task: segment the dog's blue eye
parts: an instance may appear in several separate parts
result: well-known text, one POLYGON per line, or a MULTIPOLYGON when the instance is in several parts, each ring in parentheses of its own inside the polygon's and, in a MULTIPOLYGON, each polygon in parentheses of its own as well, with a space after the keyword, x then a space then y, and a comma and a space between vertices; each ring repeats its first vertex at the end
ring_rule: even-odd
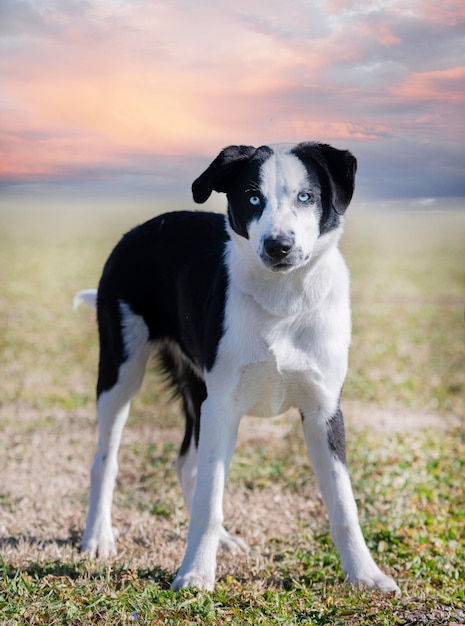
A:
POLYGON ((311 199, 311 197, 309 193, 305 192, 300 192, 297 197, 298 201, 301 203, 308 203, 311 199))
POLYGON ((251 205, 255 207, 259 206, 261 203, 261 199, 260 197, 256 195, 251 195, 248 200, 251 205))

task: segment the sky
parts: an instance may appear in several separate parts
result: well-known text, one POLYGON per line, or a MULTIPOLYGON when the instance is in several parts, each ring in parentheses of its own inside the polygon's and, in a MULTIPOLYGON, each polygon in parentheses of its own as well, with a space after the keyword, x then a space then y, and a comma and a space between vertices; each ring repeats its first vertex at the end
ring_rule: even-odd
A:
POLYGON ((320 141, 352 151, 358 159, 357 199, 370 201, 399 200, 426 206, 465 196, 465 2, 461 0, 286 0, 0 0, 0 196, 9 198, 66 197, 161 197, 189 192, 191 183, 226 144, 258 145, 283 142, 320 141))

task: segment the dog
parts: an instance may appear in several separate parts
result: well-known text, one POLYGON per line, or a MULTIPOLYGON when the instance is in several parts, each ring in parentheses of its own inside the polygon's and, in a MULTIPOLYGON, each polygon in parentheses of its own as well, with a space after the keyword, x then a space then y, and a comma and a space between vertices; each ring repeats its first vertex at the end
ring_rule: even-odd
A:
POLYGON ((329 518, 331 535, 339 553, 345 577, 352 585, 398 592, 396 582, 381 571, 371 557, 362 534, 346 462, 344 422, 339 403, 347 368, 351 329, 348 269, 338 248, 345 213, 353 195, 357 161, 351 153, 315 141, 290 145, 225 147, 192 185, 193 200, 202 205, 214 191, 227 195, 227 215, 195 211, 165 213, 133 229, 117 244, 105 265, 98 289, 77 293, 76 303, 83 301, 97 306, 100 352, 97 388, 98 446, 92 466, 88 516, 81 548, 92 556, 109 557, 116 553, 110 510, 117 472, 117 453, 133 395, 140 389, 148 359, 155 350, 180 396, 185 416, 185 433, 175 467, 190 517, 185 555, 171 589, 191 587, 213 591, 218 547, 239 551, 248 549, 240 537, 231 536, 223 526, 223 492, 242 414, 273 417, 295 406, 301 413, 306 445, 329 518))

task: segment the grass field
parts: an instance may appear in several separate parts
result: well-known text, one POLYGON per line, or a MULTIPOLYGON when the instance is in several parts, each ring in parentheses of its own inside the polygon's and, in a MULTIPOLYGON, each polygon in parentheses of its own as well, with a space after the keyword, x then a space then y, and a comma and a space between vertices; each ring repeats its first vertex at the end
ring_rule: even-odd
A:
POLYGON ((0 209, 0 566, 0 624, 311 624, 320 625, 465 624, 465 430, 465 212, 382 214, 351 210, 342 246, 351 270, 354 329, 350 371, 344 390, 343 406, 347 423, 348 459, 364 532, 371 550, 382 568, 400 582, 402 597, 352 590, 346 586, 329 535, 327 521, 304 450, 299 421, 295 415, 265 420, 244 419, 228 485, 225 509, 227 529, 241 534, 251 547, 249 556, 234 557, 220 552, 215 594, 187 590, 174 595, 168 587, 182 558, 187 522, 173 468, 183 420, 152 367, 134 404, 123 442, 113 519, 120 532, 118 559, 104 564, 79 557, 78 547, 85 520, 88 474, 96 439, 94 392, 97 352, 94 314, 86 308, 72 313, 73 292, 96 285, 104 260, 122 232, 150 214, 112 215, 110 211, 61 213, 7 210, 0 209))

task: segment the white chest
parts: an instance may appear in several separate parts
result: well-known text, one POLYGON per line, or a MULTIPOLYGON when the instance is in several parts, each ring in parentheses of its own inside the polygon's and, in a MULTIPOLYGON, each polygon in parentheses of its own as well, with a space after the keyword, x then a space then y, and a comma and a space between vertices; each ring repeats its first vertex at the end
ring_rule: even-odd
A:
POLYGON ((319 405, 326 403, 327 399, 338 396, 345 376, 347 360, 348 337, 338 338, 334 333, 334 327, 316 310, 283 317, 265 314, 251 298, 241 298, 224 338, 217 372, 221 379, 221 385, 225 393, 231 396, 240 413, 259 416, 271 416, 279 414, 293 406, 302 407, 303 403, 311 401, 319 405))
POLYGON ((219 345, 217 361, 209 377, 213 377, 211 388, 221 394, 224 399, 234 404, 238 412, 261 416, 276 415, 293 406, 301 408, 312 403, 320 407, 337 404, 347 369, 348 348, 350 343, 350 311, 347 270, 338 250, 333 250, 326 258, 304 270, 276 276, 268 274, 257 276, 236 264, 229 283, 225 312, 225 333, 219 345))

